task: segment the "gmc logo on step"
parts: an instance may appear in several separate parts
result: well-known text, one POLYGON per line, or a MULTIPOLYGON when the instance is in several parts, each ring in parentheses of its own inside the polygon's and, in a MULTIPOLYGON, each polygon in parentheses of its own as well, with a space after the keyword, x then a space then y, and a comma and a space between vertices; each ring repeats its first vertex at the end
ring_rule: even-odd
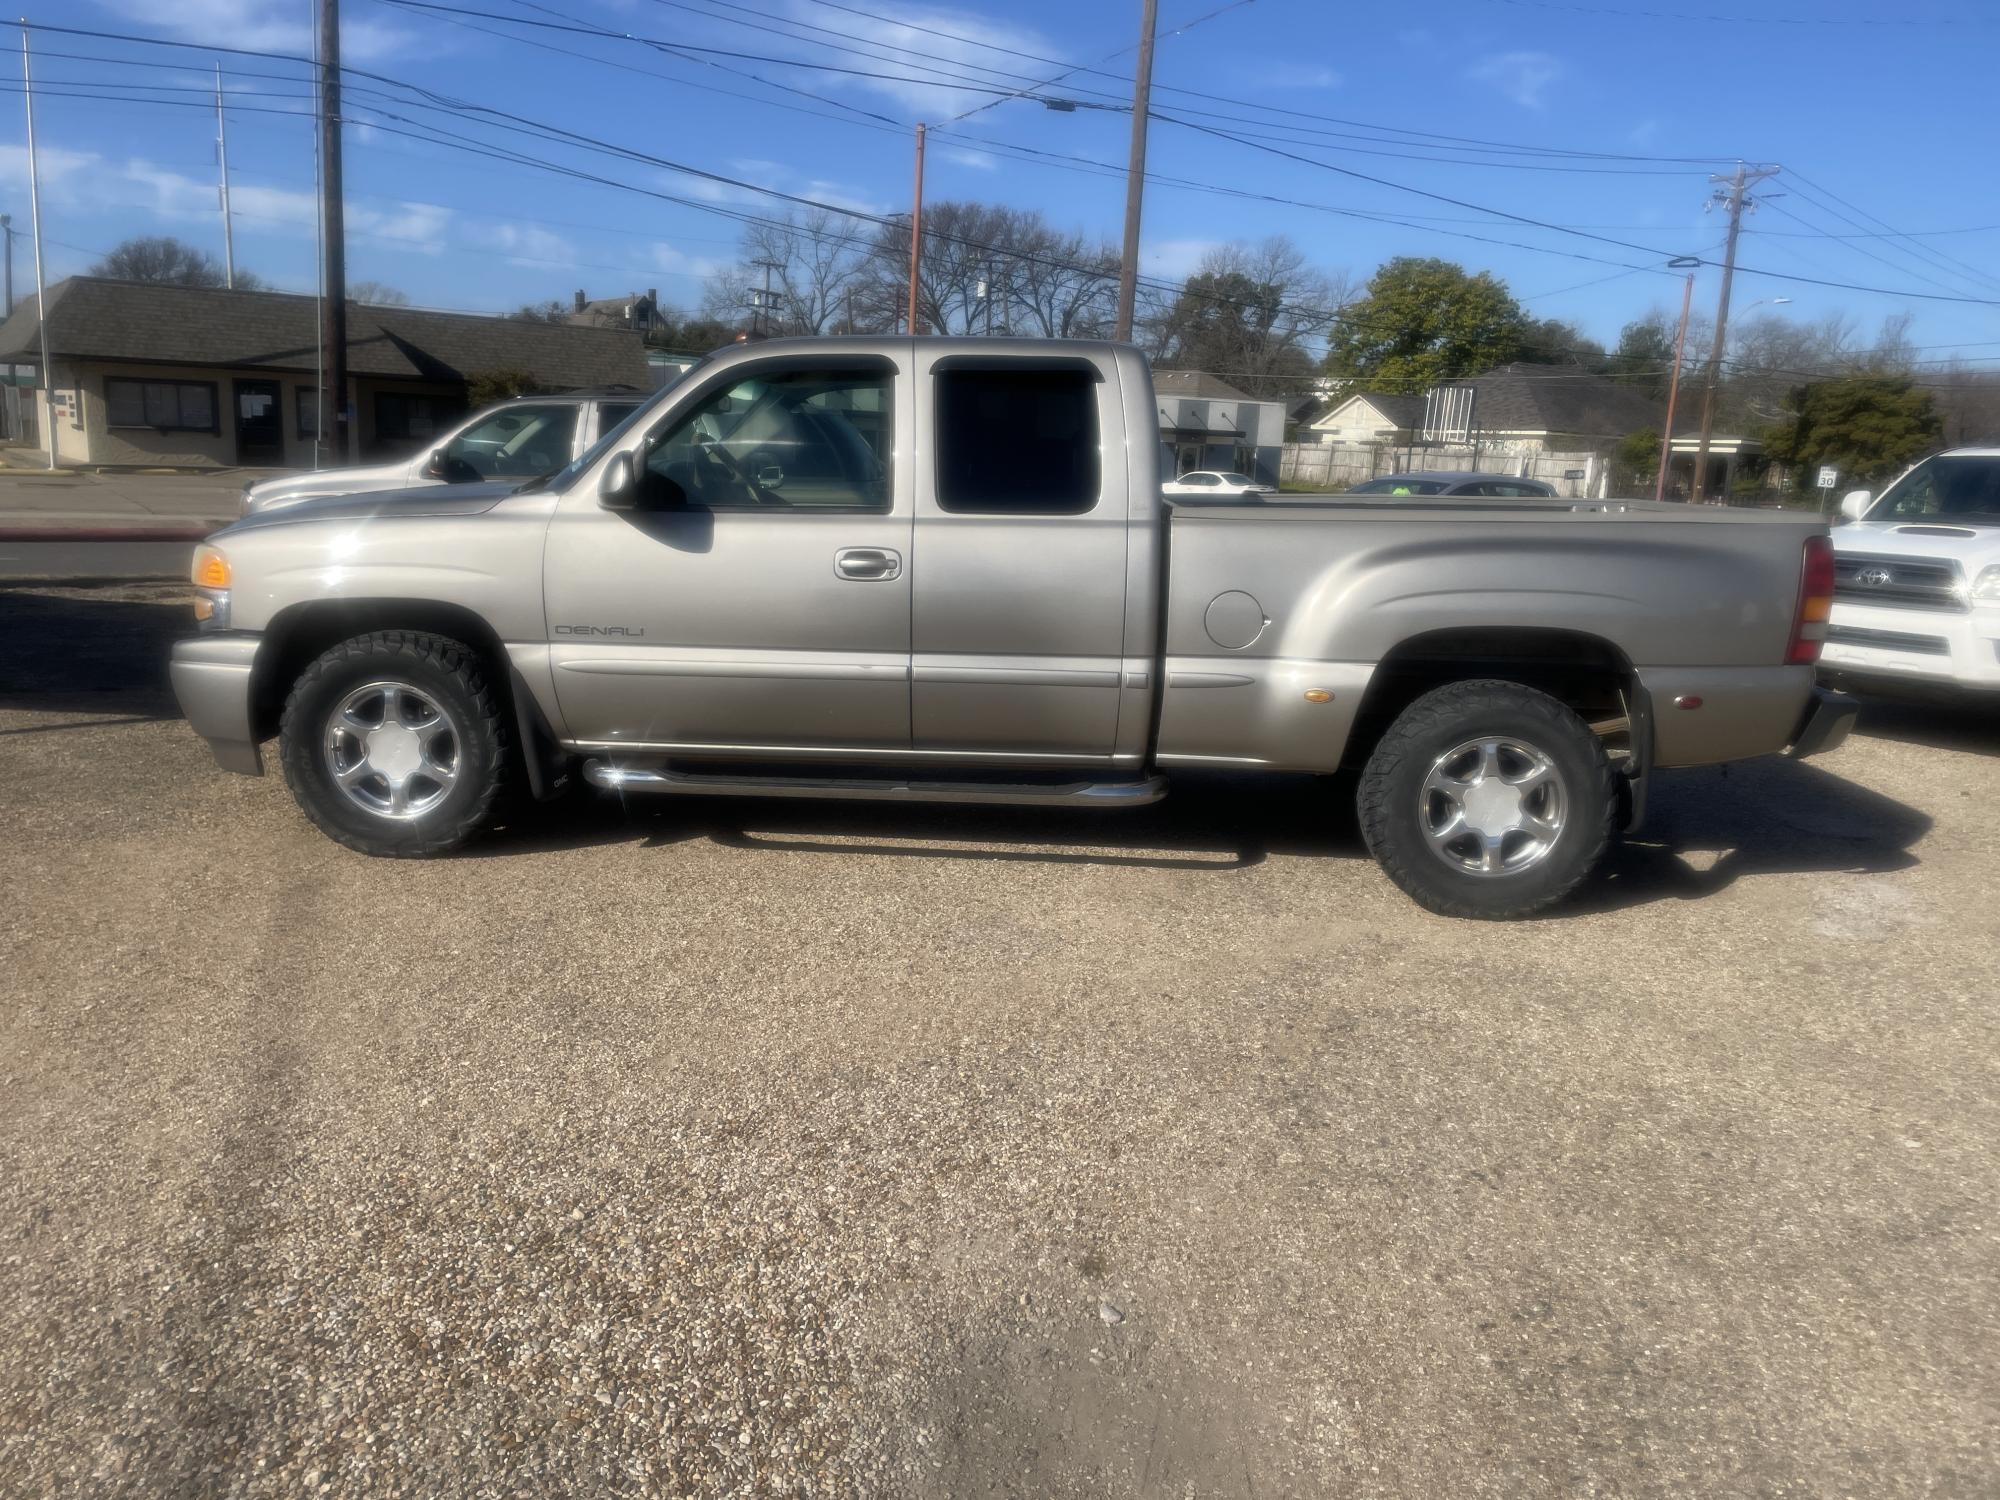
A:
POLYGON ((557 624, 554 628, 554 633, 558 635, 622 637, 644 637, 644 629, 619 626, 569 625, 557 624))

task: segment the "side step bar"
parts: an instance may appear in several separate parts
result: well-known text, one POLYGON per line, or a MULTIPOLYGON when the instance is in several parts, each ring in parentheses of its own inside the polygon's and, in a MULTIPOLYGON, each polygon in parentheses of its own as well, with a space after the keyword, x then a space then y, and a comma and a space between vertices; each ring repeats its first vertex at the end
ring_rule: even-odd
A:
POLYGON ((1050 784, 990 782, 939 782, 692 773, 667 769, 617 766, 603 759, 586 760, 582 773, 589 784, 605 789, 676 795, 786 797, 818 799, 1108 808, 1141 806, 1160 801, 1167 791, 1166 777, 1152 776, 1141 780, 1050 784))

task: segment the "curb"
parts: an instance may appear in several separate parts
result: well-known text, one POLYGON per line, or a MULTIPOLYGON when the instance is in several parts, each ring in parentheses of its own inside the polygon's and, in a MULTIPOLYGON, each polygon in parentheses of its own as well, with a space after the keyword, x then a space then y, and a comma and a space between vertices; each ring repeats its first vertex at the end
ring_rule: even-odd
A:
POLYGON ((123 542, 194 543, 203 540, 227 523, 218 522, 209 526, 170 528, 67 527, 43 528, 10 528, 0 525, 0 543, 123 542))

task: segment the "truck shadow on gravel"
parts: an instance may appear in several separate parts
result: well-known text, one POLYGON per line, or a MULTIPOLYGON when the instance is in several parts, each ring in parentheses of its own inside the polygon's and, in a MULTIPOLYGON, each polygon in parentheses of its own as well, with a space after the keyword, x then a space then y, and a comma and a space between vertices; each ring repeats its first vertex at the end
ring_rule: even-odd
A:
MULTIPOLYGON (((186 587, 143 584, 98 585, 19 583, 0 587, 0 709, 44 713, 120 716, 115 723, 179 718, 166 670, 172 641, 192 631, 186 587)), ((75 726, 60 723, 6 728, 0 734, 47 734, 75 726)))
POLYGON ((2000 756, 2000 702, 1906 699, 1859 695, 1861 706, 1854 732, 1857 736, 1989 756, 2000 756))
MULTIPOLYGON (((1183 777, 1160 804, 1128 813, 710 798, 578 796, 537 809, 468 850, 467 855, 502 858, 594 844, 632 843, 657 850, 700 839, 750 855, 777 854, 1123 867, 1226 875, 1280 856, 1368 859, 1354 811, 1354 776, 1331 777, 1183 777)), ((1931 826, 1930 817, 1810 763, 1774 756, 1732 766, 1658 775, 1645 827, 1615 844, 1595 877, 1550 916, 1558 919, 1715 894, 1746 875, 1881 873, 1917 864, 1911 848, 1931 826)))

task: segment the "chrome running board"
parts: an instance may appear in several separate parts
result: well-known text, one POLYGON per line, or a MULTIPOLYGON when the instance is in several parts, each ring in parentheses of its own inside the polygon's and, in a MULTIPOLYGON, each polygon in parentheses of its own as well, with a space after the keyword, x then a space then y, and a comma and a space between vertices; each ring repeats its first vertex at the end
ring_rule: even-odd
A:
POLYGON ((951 782, 693 773, 656 767, 618 766, 600 758, 584 762, 583 778, 593 786, 613 790, 677 795, 783 797, 818 799, 1108 808, 1141 806, 1157 802, 1167 793, 1167 779, 1158 775, 1132 781, 1049 783, 951 782))

